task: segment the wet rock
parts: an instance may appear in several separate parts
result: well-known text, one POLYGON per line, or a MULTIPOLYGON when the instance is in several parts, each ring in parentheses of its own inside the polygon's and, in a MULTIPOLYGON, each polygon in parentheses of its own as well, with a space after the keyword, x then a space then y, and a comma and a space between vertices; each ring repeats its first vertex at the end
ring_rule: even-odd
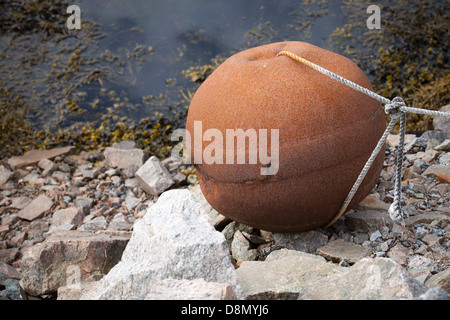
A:
POLYGON ((381 229, 385 226, 392 228, 393 223, 388 213, 385 211, 367 210, 369 211, 353 211, 348 213, 345 217, 345 223, 350 230, 368 233, 381 229))
POLYGON ((372 254, 371 250, 360 245, 353 243, 340 239, 330 242, 326 245, 322 247, 317 249, 317 254, 327 259, 337 263, 344 260, 350 264, 354 264, 359 260, 372 254))
POLYGON ((18 212, 18 217, 25 220, 32 221, 36 219, 41 218, 44 214, 46 212, 51 209, 53 205, 53 201, 48 197, 44 195, 39 195, 36 199, 32 200, 32 202, 23 209, 18 212))
POLYGON ((103 278, 99 282, 95 289, 83 295, 81 299, 143 299, 148 295, 151 284, 168 278, 193 280, 201 277, 206 281, 230 284, 235 292, 238 299, 242 297, 242 292, 236 280, 235 270, 230 261, 229 250, 225 239, 221 233, 216 231, 198 203, 188 190, 174 190, 163 193, 155 204, 151 206, 146 215, 133 226, 133 234, 120 262, 103 278))
POLYGON ((153 195, 159 195, 173 185, 174 183, 169 172, 167 170, 161 163, 157 157, 153 156, 145 162, 145 163, 136 173, 136 177, 138 181, 141 188, 146 192, 153 195))
POLYGON ((58 156, 65 155, 70 153, 74 151, 75 147, 64 147, 60 148, 56 148, 48 150, 33 150, 26 152, 23 156, 13 157, 8 160, 8 164, 14 169, 21 168, 39 163, 43 159, 48 159, 50 160, 58 156))
POLYGON ((22 272, 21 286, 28 293, 35 296, 49 293, 56 292, 59 287, 67 285, 68 277, 73 273, 69 273, 75 266, 80 272, 80 280, 84 281, 91 277, 105 275, 120 259, 123 251, 129 239, 128 238, 78 231, 59 231, 53 233, 46 241, 33 247, 25 253, 19 264, 22 272))

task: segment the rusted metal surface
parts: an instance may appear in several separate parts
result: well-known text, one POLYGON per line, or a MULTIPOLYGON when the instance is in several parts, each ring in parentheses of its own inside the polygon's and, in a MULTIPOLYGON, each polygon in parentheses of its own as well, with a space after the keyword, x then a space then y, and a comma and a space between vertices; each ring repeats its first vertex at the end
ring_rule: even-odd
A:
MULTIPOLYGON (((197 91, 190 105, 186 127, 192 136, 191 158, 199 145, 194 145, 193 129, 194 121, 202 121, 202 133, 211 128, 219 129, 225 139, 227 129, 267 129, 270 138, 270 129, 279 129, 279 171, 273 176, 260 175, 261 164, 242 164, 226 164, 226 149, 224 144, 224 164, 201 164, 197 170, 201 188, 207 200, 220 213, 236 221, 265 230, 279 232, 290 232, 316 229, 327 224, 336 214, 386 126, 384 114, 379 102, 349 88, 287 57, 276 55, 283 50, 289 50, 362 86, 371 89, 370 83, 361 70, 350 59, 303 42, 281 42, 250 49, 232 56, 213 72, 197 91)), ((352 202, 349 208, 353 207, 367 195, 377 182, 383 164, 384 154, 380 153, 352 202)), ((203 141, 202 150, 211 142, 203 141)))

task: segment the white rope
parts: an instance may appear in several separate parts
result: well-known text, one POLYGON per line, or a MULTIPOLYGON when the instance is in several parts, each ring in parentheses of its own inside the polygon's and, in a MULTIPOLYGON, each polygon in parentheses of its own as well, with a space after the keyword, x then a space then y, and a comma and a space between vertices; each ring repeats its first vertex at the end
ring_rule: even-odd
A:
POLYGON ((403 163, 403 156, 406 127, 406 112, 433 116, 450 118, 450 113, 438 111, 415 108, 407 107, 401 97, 396 97, 391 100, 377 94, 372 91, 357 84, 334 73, 303 58, 288 51, 281 51, 277 56, 285 55, 310 67, 319 72, 381 102, 385 104, 385 112, 391 116, 391 120, 371 155, 367 161, 361 172, 336 216, 324 227, 328 227, 338 220, 347 209, 363 180, 386 141, 388 135, 390 134, 398 120, 400 118, 399 139, 399 143, 397 148, 397 152, 396 167, 397 165, 394 192, 394 199, 388 211, 392 220, 404 219, 405 216, 401 208, 401 174, 403 163))

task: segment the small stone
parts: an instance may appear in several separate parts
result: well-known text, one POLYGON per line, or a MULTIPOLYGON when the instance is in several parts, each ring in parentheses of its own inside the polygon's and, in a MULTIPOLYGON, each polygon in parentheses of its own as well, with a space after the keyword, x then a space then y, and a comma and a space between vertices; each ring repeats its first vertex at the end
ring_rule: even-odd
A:
POLYGON ((15 279, 7 279, 5 282, 5 289, 6 297, 10 299, 11 300, 25 300, 21 289, 19 285, 19 281, 15 279))
POLYGON ((450 296, 447 292, 440 288, 436 287, 434 288, 429 289, 424 293, 420 295, 420 296, 415 299, 417 300, 450 300, 450 296))
POLYGON ((445 221, 450 222, 450 217, 447 215, 437 212, 424 212, 426 213, 419 214, 405 219, 405 224, 408 228, 414 225, 423 223, 428 224, 429 224, 436 220, 441 220, 445 221))
POLYGON ((66 173, 70 173, 71 171, 70 165, 64 162, 65 163, 61 163, 58 167, 58 170, 61 172, 66 173))
POLYGON ((369 236, 365 233, 359 233, 355 235, 353 241, 354 242, 358 244, 360 244, 364 243, 364 242, 369 240, 369 236))
POLYGON ((135 149, 135 145, 136 145, 134 141, 129 141, 125 140, 120 142, 119 142, 112 145, 112 148, 124 150, 130 150, 135 149))
POLYGON ((77 227, 81 225, 83 220, 84 216, 81 210, 77 208, 72 207, 70 208, 58 210, 54 212, 50 221, 50 224, 55 227, 66 224, 77 226, 77 227))
POLYGON ((60 182, 65 182, 70 180, 70 179, 69 175, 63 172, 59 171, 54 171, 51 177, 57 181, 60 182))
POLYGON ((50 174, 51 174, 55 171, 57 167, 55 163, 52 161, 46 158, 40 160, 38 164, 39 168, 43 169, 42 173, 41 173, 43 177, 45 177, 50 174))
POLYGON ((449 152, 447 153, 446 153, 439 158, 439 164, 449 166, 450 164, 450 152, 449 152))
POLYGON ((446 138, 446 133, 440 130, 427 130, 429 131, 425 131, 422 135, 421 138, 428 140, 435 139, 439 141, 439 143, 442 143, 446 138))
POLYGON ((207 282, 202 278, 190 280, 182 279, 181 280, 168 278, 151 284, 145 297, 144 300, 236 300, 236 296, 231 285, 225 283, 207 282))
POLYGON ((369 211, 357 211, 349 212, 345 217, 345 222, 349 229, 352 230, 367 233, 375 231, 380 229, 384 226, 388 226, 391 230, 393 224, 387 212, 383 211, 367 210, 369 211))
POLYGON ((375 241, 382 236, 381 232, 378 230, 377 230, 371 234, 369 238, 369 240, 373 242, 375 241))
POLYGON ((29 205, 30 204, 32 200, 30 198, 26 197, 15 197, 17 198, 12 198, 12 201, 10 205, 8 206, 11 208, 18 209, 22 209, 29 205))
POLYGON ((439 145, 435 147, 435 150, 440 151, 446 152, 450 152, 450 139, 447 139, 439 145))
POLYGON ((13 237, 11 239, 12 244, 18 246, 22 245, 25 240, 27 240, 27 232, 25 231, 19 233, 13 237))
POLYGON ((307 232, 294 233, 292 238, 286 245, 287 249, 300 251, 308 253, 315 253, 318 248, 325 246, 328 242, 328 237, 320 232, 316 231, 311 231, 307 232))
POLYGON ((0 187, 6 183, 13 175, 13 172, 6 168, 5 166, 1 165, 0 166, 0 187))
POLYGON ((428 234, 428 231, 422 227, 418 227, 415 232, 415 235, 417 239, 421 239, 426 235, 428 234))
POLYGON ((128 221, 124 215, 119 213, 115 215, 110 223, 109 222, 108 230, 121 231, 127 231, 131 230, 132 224, 128 221))
POLYGON ((440 181, 445 183, 449 183, 450 181, 450 167, 449 165, 445 165, 439 164, 441 165, 432 165, 426 169, 424 173, 421 175, 432 177, 440 181))
POLYGON ((23 156, 13 157, 8 160, 8 164, 14 169, 21 168, 32 165, 36 164, 41 160, 46 158, 50 160, 58 156, 65 155, 72 152, 74 149, 74 147, 63 147, 61 148, 56 148, 48 150, 33 150, 26 152, 23 156))
POLYGON ((85 231, 89 231, 94 232, 100 230, 106 229, 107 225, 108 227, 108 222, 104 216, 98 216, 100 217, 96 217, 89 221, 83 224, 78 230, 85 231))
MULTIPOLYGON (((386 141, 386 142, 390 148, 395 148, 398 146, 399 140, 399 135, 397 134, 389 134, 386 141)), ((407 144, 411 142, 412 140, 416 138, 416 135, 412 134, 405 134, 405 144, 407 144)))
POLYGON ((139 168, 144 164, 146 157, 147 159, 147 154, 143 150, 139 149, 120 149, 107 147, 104 152, 105 162, 111 167, 116 167, 121 169, 125 169, 133 167, 137 170, 139 168))
POLYGON ((450 293, 450 268, 447 268, 447 269, 436 274, 431 276, 426 282, 425 284, 430 288, 439 287, 446 291, 448 293, 450 293))
POLYGON ((373 210, 386 211, 390 208, 390 204, 384 202, 374 197, 369 195, 362 201, 361 201, 356 209, 358 211, 366 211, 373 210))
POLYGON ((180 172, 175 173, 177 174, 172 175, 172 178, 175 183, 177 186, 181 185, 186 182, 187 178, 188 177, 184 174, 180 172))
POLYGON ((35 199, 27 206, 23 209, 18 212, 18 217, 25 220, 32 221, 36 219, 41 218, 44 214, 46 212, 51 209, 53 205, 53 201, 48 197, 44 195, 40 195, 35 199))
MULTIPOLYGON (((215 228, 219 230, 223 229, 225 225, 229 223, 230 219, 227 218, 219 213, 208 203, 203 194, 201 190, 200 185, 196 185, 190 189, 190 191, 194 196, 210 219, 215 228)), ((247 233, 251 233, 251 230, 250 232, 247 233)))
POLYGON ((248 240, 244 237, 241 231, 237 230, 234 235, 233 239, 231 243, 231 252, 233 257, 237 262, 242 261, 249 261, 256 260, 257 256, 258 256, 257 251, 256 249, 250 249, 250 244, 248 240))
POLYGON ((76 208, 80 209, 83 213, 84 215, 88 215, 93 205, 94 200, 92 198, 84 196, 77 196, 75 199, 74 203, 76 208))
POLYGON ((157 157, 153 156, 145 162, 145 163, 135 174, 141 188, 146 192, 153 195, 159 195, 173 185, 174 183, 170 174, 167 169, 163 166, 157 157))
POLYGON ((422 284, 426 284, 424 283, 431 277, 431 273, 430 270, 426 269, 410 269, 409 272, 416 280, 422 284))
POLYGON ((21 278, 21 273, 19 272, 13 267, 1 261, 0 262, 0 286, 5 286, 5 280, 8 279, 13 279, 20 280, 21 278))
POLYGON ((340 239, 330 242, 326 245, 322 247, 317 249, 317 254, 324 257, 328 260, 335 262, 339 262, 343 260, 347 261, 350 264, 354 264, 359 260, 370 255, 372 251, 363 247, 363 246, 340 239))
POLYGON ((7 264, 11 264, 15 261, 18 256, 19 252, 18 248, 11 248, 9 249, 4 249, 0 250, 0 262, 6 263, 7 264))
POLYGON ((78 231, 61 231, 55 232, 43 243, 33 247, 25 253, 19 264, 22 271, 22 278, 20 283, 24 290, 34 296, 56 292, 58 288, 67 284, 67 277, 69 268, 77 267, 80 272, 80 280, 84 281, 89 278, 97 276, 103 276, 120 260, 123 251, 129 239, 127 238, 111 236, 87 232, 83 232, 78 231))

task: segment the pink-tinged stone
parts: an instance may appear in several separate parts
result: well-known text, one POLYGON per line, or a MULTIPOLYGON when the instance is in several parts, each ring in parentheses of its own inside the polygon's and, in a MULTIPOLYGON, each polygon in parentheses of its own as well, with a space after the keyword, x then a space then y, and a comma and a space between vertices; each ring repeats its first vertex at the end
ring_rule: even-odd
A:
POLYGON ((53 201, 48 197, 44 195, 40 195, 30 203, 30 204, 20 211, 19 211, 17 215, 21 218, 29 221, 33 221, 34 220, 42 217, 46 211, 50 210, 53 204, 53 201))
MULTIPOLYGON (((220 132, 225 142, 227 129, 255 130, 260 143, 261 135, 260 130, 267 130, 267 151, 262 154, 271 155, 271 129, 279 130, 279 170, 273 175, 261 175, 261 169, 267 166, 258 158, 261 150, 257 142, 255 150, 249 150, 249 139, 245 142, 246 150, 245 164, 237 164, 238 142, 233 147, 224 142, 222 164, 202 162, 196 166, 201 189, 208 202, 221 214, 235 221, 264 230, 276 232, 291 232, 306 231, 326 226, 335 217, 386 127, 385 115, 379 102, 286 56, 277 56, 281 51, 286 50, 306 59, 372 91, 371 83, 357 65, 345 57, 303 42, 280 42, 246 50, 230 57, 206 79, 196 92, 190 104, 186 127, 191 137, 191 159, 195 160, 195 154, 204 154, 212 142, 203 139, 205 132, 210 129, 220 132), (257 153, 258 157, 257 164, 249 164, 249 155, 257 153), (227 154, 230 150, 234 152, 234 164, 227 163, 227 154), (200 138, 194 130, 194 123, 202 123, 200 138)), ((380 152, 348 208, 353 208, 368 195, 378 180, 384 160, 384 152, 380 152)), ((220 142, 214 144, 220 154, 220 142)))
POLYGON ((74 147, 70 146, 68 147, 64 147, 47 150, 32 150, 27 152, 22 156, 13 157, 8 160, 8 164, 14 169, 25 167, 30 165, 34 165, 38 163, 44 159, 52 159, 58 156, 64 155, 68 154, 74 150, 74 147))
POLYGON ((50 221, 51 225, 54 226, 59 226, 65 224, 70 224, 78 227, 79 226, 81 225, 83 220, 84 216, 81 210, 77 208, 71 207, 72 208, 62 209, 58 210, 54 212, 50 221))
POLYGON ((446 183, 450 183, 450 164, 449 166, 445 165, 431 165, 431 166, 427 168, 425 172, 421 175, 432 177, 439 181, 446 183))

